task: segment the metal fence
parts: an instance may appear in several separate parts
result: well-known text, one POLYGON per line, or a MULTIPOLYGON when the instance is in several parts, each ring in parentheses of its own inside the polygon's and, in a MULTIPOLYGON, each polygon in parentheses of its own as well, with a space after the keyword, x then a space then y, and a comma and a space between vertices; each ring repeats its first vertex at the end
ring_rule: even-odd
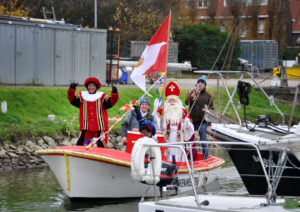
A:
POLYGON ((54 85, 68 85, 72 80, 82 84, 87 77, 92 76, 99 78, 101 82, 105 83, 106 75, 106 58, 107 30, 97 29, 88 29, 82 28, 72 25, 65 25, 38 23, 9 20, 0 20, 0 84, 20 84, 43 85, 51 86, 54 85))
MULTIPOLYGON (((139 59, 141 56, 144 50, 149 42, 150 41, 131 41, 131 47, 130 56, 134 59, 139 59)), ((168 62, 171 63, 178 63, 178 44, 176 43, 171 43, 171 44, 168 49, 168 62)))

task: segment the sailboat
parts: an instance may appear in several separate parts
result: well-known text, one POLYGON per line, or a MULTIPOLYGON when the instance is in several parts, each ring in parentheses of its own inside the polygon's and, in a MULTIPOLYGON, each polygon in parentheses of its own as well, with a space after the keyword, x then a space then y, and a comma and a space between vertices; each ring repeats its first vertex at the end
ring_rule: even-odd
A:
MULTIPOLYGON (((271 174, 270 178, 273 184, 276 185, 276 194, 282 196, 300 196, 300 189, 294 189, 300 187, 300 135, 300 126, 296 125, 292 126, 272 123, 267 116, 259 115, 255 123, 251 123, 246 120, 242 122, 235 105, 233 101, 233 97, 238 88, 235 88, 231 95, 225 83, 223 83, 225 89, 229 97, 227 105, 222 114, 225 114, 227 108, 231 105, 239 121, 234 121, 227 117, 218 114, 214 111, 205 109, 205 118, 208 122, 212 122, 211 126, 207 131, 212 137, 221 141, 232 141, 249 143, 257 145, 262 156, 263 161, 266 165, 267 172, 271 174)), ((259 163, 256 151, 250 147, 235 145, 227 150, 245 185, 249 194, 262 195, 268 193, 268 185, 263 175, 263 171, 259 163), (241 151, 236 151, 238 149, 241 151)), ((249 76, 270 102, 277 110, 280 115, 284 117, 282 113, 276 104, 272 99, 256 81, 251 73, 245 72, 233 71, 241 74, 240 83, 245 73, 249 76)), ((210 72, 220 75, 226 72, 216 71, 210 72)), ((294 99, 297 98, 297 91, 294 99)), ((223 81, 225 80, 221 77, 223 81)))

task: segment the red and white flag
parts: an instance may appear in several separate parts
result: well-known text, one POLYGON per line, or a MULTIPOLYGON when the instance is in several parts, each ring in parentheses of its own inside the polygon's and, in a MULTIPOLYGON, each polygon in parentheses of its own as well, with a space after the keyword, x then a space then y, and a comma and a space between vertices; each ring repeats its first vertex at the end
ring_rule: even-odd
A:
POLYGON ((135 84, 143 90, 146 91, 146 79, 145 75, 155 71, 160 71, 165 72, 166 70, 167 55, 168 51, 167 46, 168 48, 167 41, 168 43, 170 16, 169 14, 168 16, 156 32, 146 47, 142 55, 132 73, 131 78, 135 84))

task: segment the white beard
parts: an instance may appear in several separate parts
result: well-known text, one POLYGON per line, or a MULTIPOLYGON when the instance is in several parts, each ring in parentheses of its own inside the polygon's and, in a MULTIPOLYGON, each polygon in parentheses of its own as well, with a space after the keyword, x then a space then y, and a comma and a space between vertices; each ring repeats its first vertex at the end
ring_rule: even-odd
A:
POLYGON ((179 99, 176 104, 171 104, 167 101, 165 102, 164 109, 164 119, 166 124, 177 125, 181 122, 182 118, 182 103, 179 99))

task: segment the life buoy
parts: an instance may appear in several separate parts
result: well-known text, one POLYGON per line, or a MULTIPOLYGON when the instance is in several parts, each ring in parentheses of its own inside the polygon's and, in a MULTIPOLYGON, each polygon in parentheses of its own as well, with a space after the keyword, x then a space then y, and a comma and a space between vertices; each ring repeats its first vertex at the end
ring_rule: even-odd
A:
POLYGON ((148 184, 157 184, 160 180, 161 167, 162 161, 161 156, 161 152, 159 147, 151 146, 147 146, 153 144, 157 144, 157 143, 154 139, 146 137, 144 137, 137 140, 132 150, 131 161, 131 175, 134 180, 139 181, 143 181, 148 184), (151 158, 148 165, 148 168, 145 168, 145 156, 147 151, 151 158))

